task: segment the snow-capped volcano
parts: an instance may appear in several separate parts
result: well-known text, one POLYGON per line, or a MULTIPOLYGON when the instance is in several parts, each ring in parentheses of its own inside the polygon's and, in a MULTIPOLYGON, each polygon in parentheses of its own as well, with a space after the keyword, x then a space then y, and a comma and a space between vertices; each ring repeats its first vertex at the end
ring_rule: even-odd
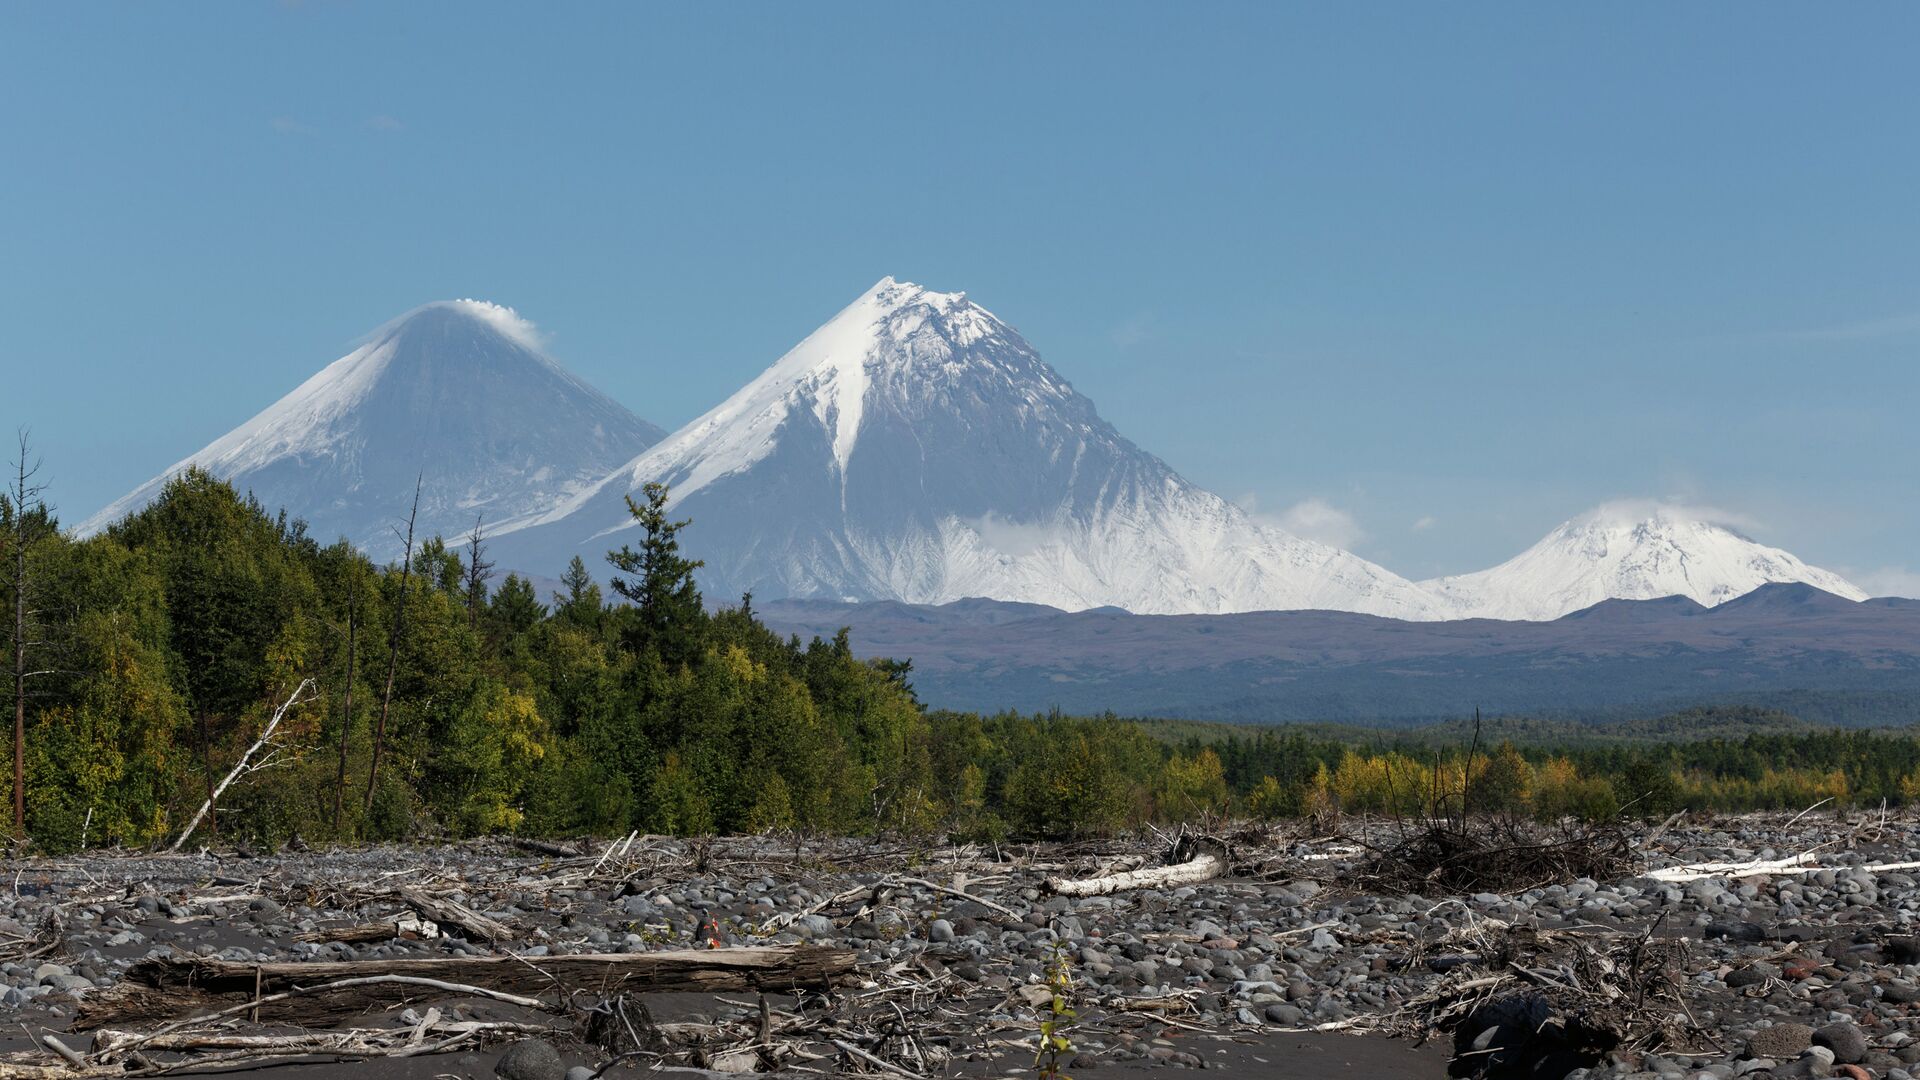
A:
POLYGON ((1867 594, 1836 574, 1807 564, 1790 553, 1755 542, 1707 514, 1672 505, 1611 503, 1560 525, 1537 545, 1492 569, 1420 583, 1453 608, 1452 616, 1524 620, 1550 620, 1608 599, 1640 600, 1682 595, 1710 608, 1772 582, 1799 582, 1851 600, 1866 600, 1867 594))
POLYGON ((98 531, 152 501, 170 477, 195 464, 257 496, 265 507, 308 520, 311 534, 325 543, 342 536, 380 559, 399 554, 392 529, 407 513, 417 477, 422 481, 419 535, 464 536, 482 516, 487 526, 541 510, 595 483, 663 433, 568 372, 543 353, 532 325, 508 308, 473 299, 423 305, 379 329, 358 348, 329 365, 252 419, 95 514, 79 527, 83 535, 98 531))
POLYGON ((607 550, 632 539, 624 497, 650 480, 670 484, 675 515, 693 519, 684 548, 707 563, 698 579, 709 597, 881 599, 933 604, 976 596, 1081 609, 1110 604, 1146 614, 1325 608, 1411 618, 1439 618, 1441 609, 1422 589, 1352 554, 1261 525, 1228 501, 1195 486, 1120 435, 1009 326, 959 293, 940 293, 886 277, 725 402, 656 444, 597 485, 498 538, 500 564, 551 574, 576 553, 597 566, 607 550))

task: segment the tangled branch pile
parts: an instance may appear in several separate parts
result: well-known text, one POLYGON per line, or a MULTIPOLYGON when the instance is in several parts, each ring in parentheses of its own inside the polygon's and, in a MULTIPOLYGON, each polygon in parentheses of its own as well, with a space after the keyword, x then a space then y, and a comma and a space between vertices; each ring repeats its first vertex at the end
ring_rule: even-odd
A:
POLYGON ((1541 1063, 1564 1064, 1557 1073, 1546 1067, 1539 1075, 1558 1075, 1594 1062, 1615 1050, 1675 1052, 1707 1038, 1686 1007, 1681 994, 1687 968, 1686 940, 1653 938, 1654 927, 1635 935, 1587 931, 1556 931, 1483 920, 1441 944, 1473 948, 1432 985, 1388 1017, 1382 1027, 1400 1035, 1424 1040, 1437 1032, 1452 1033, 1456 1075, 1486 1078, 1532 1075, 1541 1063))
POLYGON ((1385 842, 1354 839, 1374 855, 1363 872, 1372 886, 1385 890, 1430 894, 1439 893, 1515 892, 1583 878, 1609 880, 1633 872, 1632 850, 1626 831, 1617 824, 1545 826, 1511 814, 1486 816, 1434 818, 1394 828, 1385 842))

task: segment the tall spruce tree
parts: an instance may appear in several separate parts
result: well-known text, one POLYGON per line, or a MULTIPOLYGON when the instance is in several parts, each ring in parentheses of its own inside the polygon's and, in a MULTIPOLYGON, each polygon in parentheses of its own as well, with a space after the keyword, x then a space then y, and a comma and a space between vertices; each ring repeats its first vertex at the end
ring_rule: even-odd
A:
POLYGON ((651 648, 670 666, 687 662, 698 654, 705 615, 693 573, 705 563, 681 556, 678 534, 691 520, 674 521, 665 513, 670 491, 666 485, 651 481, 642 488, 644 503, 627 496, 627 506, 643 532, 639 552, 625 545, 607 556, 614 568, 632 578, 613 578, 612 589, 635 605, 630 633, 639 639, 631 642, 637 651, 651 648))

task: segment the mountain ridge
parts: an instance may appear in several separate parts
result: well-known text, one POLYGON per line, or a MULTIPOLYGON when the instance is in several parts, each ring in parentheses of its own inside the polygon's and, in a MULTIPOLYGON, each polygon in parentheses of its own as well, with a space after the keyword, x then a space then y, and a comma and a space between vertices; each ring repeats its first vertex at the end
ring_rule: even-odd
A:
POLYGON ((1023 610, 998 619, 978 607, 951 616, 940 606, 755 602, 759 617, 781 634, 830 636, 845 626, 857 655, 912 660, 914 685, 931 706, 971 710, 1066 711, 1245 721, 1418 721, 1470 714, 1476 706, 1503 713, 1578 715, 1749 701, 1798 694, 1830 703, 1845 698, 1872 699, 1883 720, 1920 722, 1920 603, 1856 603, 1826 594, 1809 599, 1804 584, 1763 585, 1747 603, 1707 608, 1671 600, 1612 601, 1550 621, 1462 620, 1413 622, 1345 612, 1282 611, 1208 615, 1153 615, 1023 610))

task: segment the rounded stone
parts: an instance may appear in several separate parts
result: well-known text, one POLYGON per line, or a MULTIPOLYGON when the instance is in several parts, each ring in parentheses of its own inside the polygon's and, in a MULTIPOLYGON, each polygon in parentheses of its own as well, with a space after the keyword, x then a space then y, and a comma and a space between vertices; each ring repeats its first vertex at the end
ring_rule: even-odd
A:
POLYGON ((1757 1031, 1748 1039, 1747 1050, 1749 1057, 1779 1060, 1789 1060, 1797 1057, 1812 1044, 1814 1030, 1806 1024, 1789 1022, 1775 1024, 1757 1031))
POLYGON ((1854 1024, 1842 1022, 1828 1024, 1814 1031, 1811 1040, 1813 1046, 1826 1048, 1832 1051, 1835 1061, 1845 1064, 1855 1064, 1864 1061, 1869 1049, 1866 1037, 1861 1028, 1854 1024))
POLYGON ((528 1039, 516 1043, 505 1052, 494 1067, 494 1074, 502 1080, 566 1080, 567 1069, 555 1048, 544 1040, 528 1039))

